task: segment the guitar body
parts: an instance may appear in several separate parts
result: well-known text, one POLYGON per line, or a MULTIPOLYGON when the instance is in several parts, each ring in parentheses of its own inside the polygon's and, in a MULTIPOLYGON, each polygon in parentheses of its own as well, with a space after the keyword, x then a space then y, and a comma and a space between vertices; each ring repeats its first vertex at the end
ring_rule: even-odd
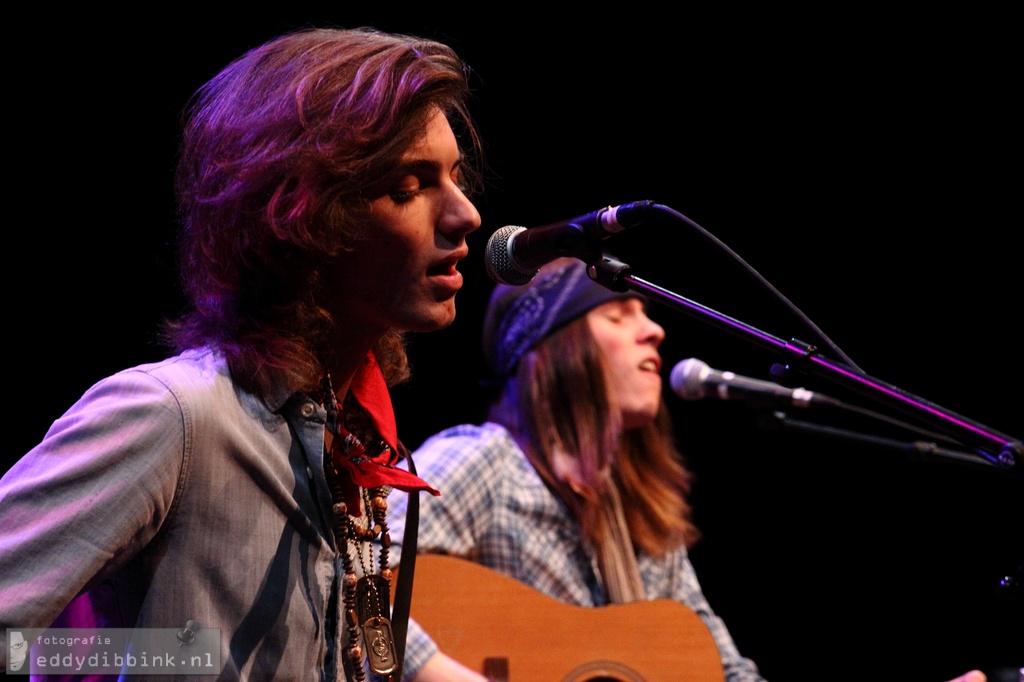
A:
POLYGON ((467 560, 439 554, 424 554, 417 556, 410 613, 447 655, 495 680, 511 682, 669 682, 723 682, 724 676, 720 655, 709 630, 695 613, 678 602, 667 599, 591 608, 565 604, 507 576, 467 560))

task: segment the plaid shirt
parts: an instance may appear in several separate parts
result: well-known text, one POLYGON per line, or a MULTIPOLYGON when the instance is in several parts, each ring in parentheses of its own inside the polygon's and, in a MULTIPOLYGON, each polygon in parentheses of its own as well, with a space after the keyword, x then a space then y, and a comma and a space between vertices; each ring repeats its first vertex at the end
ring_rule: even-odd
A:
MULTIPOLYGON (((419 552, 441 552, 467 558, 518 580, 561 602, 582 606, 600 606, 608 604, 598 579, 596 558, 582 540, 577 525, 562 503, 549 491, 508 432, 497 424, 455 426, 428 439, 412 456, 419 475, 442 493, 439 497, 420 495, 419 552)), ((762 681, 754 663, 739 653, 723 621, 715 615, 704 596, 684 546, 668 555, 657 559, 641 553, 638 562, 648 599, 669 598, 682 603, 698 614, 709 629, 719 649, 728 682, 762 681)), ((410 680, 438 648, 415 622, 409 622, 404 677, 410 680)), ((400 557, 408 495, 393 495, 389 500, 389 523, 392 539, 391 563, 397 565, 400 557)))

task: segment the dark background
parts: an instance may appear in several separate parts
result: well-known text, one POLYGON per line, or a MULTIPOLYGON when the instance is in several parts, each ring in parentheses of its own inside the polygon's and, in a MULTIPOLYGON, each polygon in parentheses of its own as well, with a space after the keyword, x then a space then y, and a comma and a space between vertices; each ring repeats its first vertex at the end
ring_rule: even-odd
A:
MULTIPOLYGON (((1023 437, 1019 228, 1020 159, 1019 44, 1011 17, 981 13, 787 15, 778 10, 652 11, 635 4, 630 11, 587 9, 588 17, 524 16, 501 6, 454 20, 428 10, 281 11, 212 18, 188 10, 75 14, 31 11, 8 27, 22 41, 7 69, 8 188, 7 349, 15 371, 9 385, 9 464, 40 440, 50 423, 95 381, 116 370, 164 355, 155 340, 158 322, 180 308, 171 245, 174 229, 171 183, 180 110, 189 94, 233 57, 284 30, 308 24, 375 27, 438 38, 452 45, 474 69, 475 111, 487 143, 489 189, 478 202, 485 226, 472 236, 457 320, 448 330, 410 339, 415 379, 394 392, 401 436, 411 446, 445 425, 479 419, 479 325, 489 288, 482 255, 488 235, 503 224, 535 226, 625 202, 649 198, 684 215, 730 248, 796 305, 870 376, 1017 439, 1023 437)), ((1019 477, 851 440, 759 428, 756 410, 736 402, 686 402, 668 394, 681 443, 698 478, 693 503, 705 537, 691 553, 706 592, 745 653, 773 680, 944 680, 974 666, 990 672, 1024 664, 1021 592, 998 587, 1024 563, 1024 488, 1019 477)), ((636 275, 778 338, 810 340, 808 330, 684 221, 652 221, 608 242, 636 275)), ((763 378, 779 356, 694 316, 656 305, 651 310, 671 335, 662 348, 666 373, 682 358, 699 357, 714 367, 763 378)), ((807 377, 805 385, 830 393, 830 385, 807 377)))

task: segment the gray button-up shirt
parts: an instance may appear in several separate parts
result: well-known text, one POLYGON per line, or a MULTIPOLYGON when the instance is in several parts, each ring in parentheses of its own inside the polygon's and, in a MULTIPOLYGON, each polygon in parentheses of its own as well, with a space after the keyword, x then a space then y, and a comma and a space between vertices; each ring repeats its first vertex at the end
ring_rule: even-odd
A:
MULTIPOLYGON (((220 628, 222 679, 320 680, 326 670, 340 670, 340 641, 325 641, 337 628, 328 625, 327 611, 337 563, 331 528, 330 495, 322 467, 324 410, 306 396, 290 396, 271 406, 240 390, 232 381, 223 359, 212 351, 191 351, 164 361, 122 371, 97 383, 51 427, 43 440, 0 479, 0 627, 183 628, 190 619, 201 627, 220 628)), ((6 635, 0 645, 0 666, 7 655, 6 635)))

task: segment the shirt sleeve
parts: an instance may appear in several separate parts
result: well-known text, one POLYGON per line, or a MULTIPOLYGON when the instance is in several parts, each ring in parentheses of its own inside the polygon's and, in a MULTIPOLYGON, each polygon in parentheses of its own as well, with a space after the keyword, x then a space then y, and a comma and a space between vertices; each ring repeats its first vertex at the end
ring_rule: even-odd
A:
POLYGON ((741 655, 725 623, 712 609, 702 590, 695 571, 684 548, 676 554, 676 566, 673 572, 677 577, 669 580, 671 597, 687 606, 697 614, 709 629, 721 656, 726 682, 764 682, 754 661, 741 655))
POLYGON ((129 370, 100 381, 51 426, 40 444, 27 453, 0 479, 0 623, 18 627, 48 627, 79 592, 104 575, 124 565, 144 547, 158 531, 173 502, 184 455, 184 414, 173 394, 159 381, 143 372, 129 370))

